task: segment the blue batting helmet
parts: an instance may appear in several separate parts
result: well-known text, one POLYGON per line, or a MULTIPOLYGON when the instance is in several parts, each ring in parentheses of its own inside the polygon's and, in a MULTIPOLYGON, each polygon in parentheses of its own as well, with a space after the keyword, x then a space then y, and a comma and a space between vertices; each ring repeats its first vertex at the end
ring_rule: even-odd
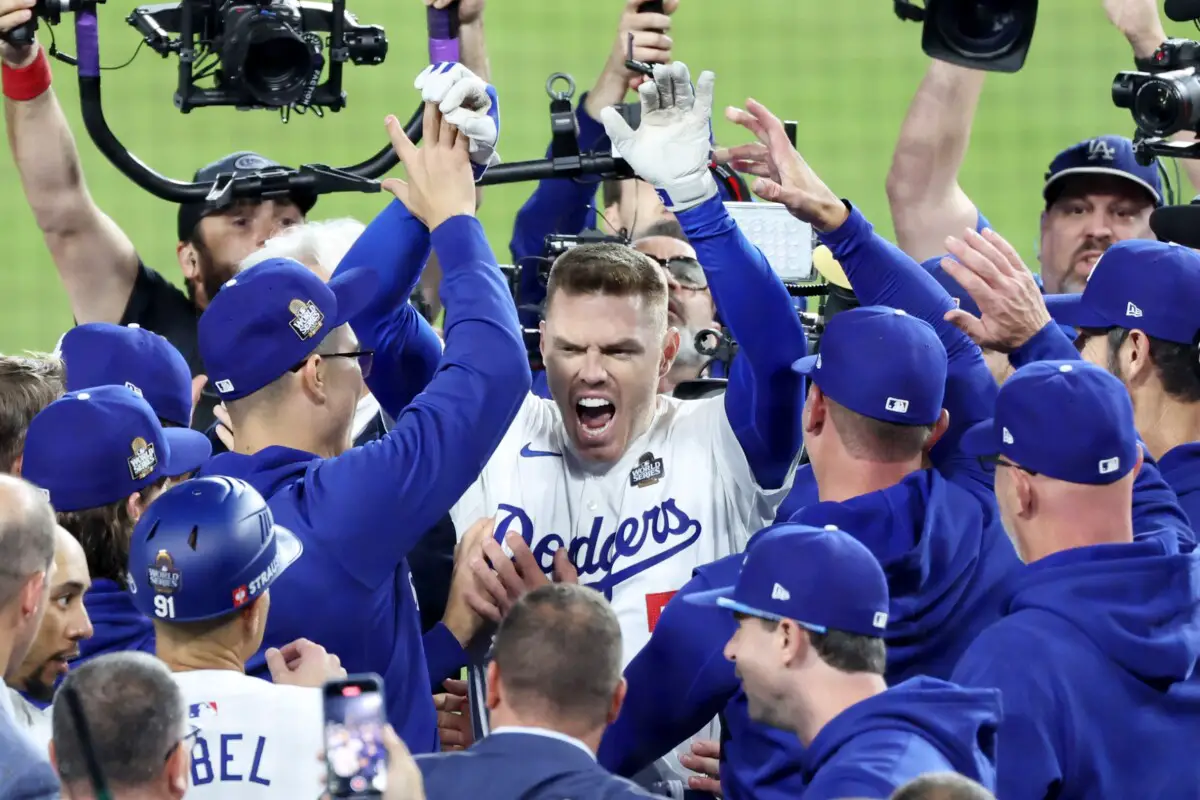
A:
POLYGON ((273 516, 263 497, 245 481, 215 475, 186 481, 164 492, 149 508, 133 531, 128 566, 129 589, 135 606, 148 617, 169 622, 185 622, 212 619, 234 612, 254 601, 302 553, 302 545, 290 531, 274 523, 273 516))

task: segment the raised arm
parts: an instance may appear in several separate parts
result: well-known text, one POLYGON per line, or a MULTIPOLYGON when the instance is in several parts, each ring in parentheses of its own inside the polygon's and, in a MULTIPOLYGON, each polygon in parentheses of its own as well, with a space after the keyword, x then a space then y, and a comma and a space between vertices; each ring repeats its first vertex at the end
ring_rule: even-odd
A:
MULTIPOLYGON (((66 290, 76 322, 120 322, 136 280, 139 261, 133 245, 124 232, 96 206, 85 184, 79 154, 65 115, 50 85, 49 61, 39 45, 21 49, 0 43, 0 58, 3 62, 4 103, 8 140, 24 193, 66 290)), ((17 0, 0 0, 0 19, 11 9, 28 5, 17 0)))
POLYGON ((418 151, 393 117, 388 125, 409 176, 408 183, 390 179, 384 183, 432 231, 431 239, 443 267, 441 294, 446 309, 445 346, 439 369, 425 390, 398 415, 395 426, 385 437, 322 463, 309 473, 306 486, 307 511, 315 518, 314 528, 336 540, 332 549, 348 571, 369 586, 392 579, 396 566, 420 537, 442 516, 474 481, 511 422, 531 386, 526 354, 507 286, 486 241, 481 224, 473 217, 474 185, 466 140, 429 104, 426 110, 424 146, 418 151), (380 536, 382 521, 403 521, 393 536, 380 536))
POLYGON ((724 207, 708 167, 711 155, 710 132, 715 77, 710 71, 701 74, 694 88, 686 65, 678 62, 655 68, 655 79, 640 86, 643 122, 635 133, 615 109, 606 109, 602 115, 611 140, 638 175, 656 187, 665 206, 675 213, 700 257, 720 316, 739 344, 739 359, 745 360, 742 369, 736 370, 724 398, 726 414, 758 485, 769 490, 782 487, 798 455, 802 437, 797 407, 801 400, 802 379, 791 370, 791 364, 806 353, 806 336, 785 287, 757 248, 748 242, 724 207))
POLYGON ((945 253, 943 242, 946 236, 959 234, 965 227, 976 227, 979 211, 958 183, 959 172, 968 148, 972 124, 986 74, 934 60, 930 65, 903 122, 886 183, 886 188, 897 242, 902 250, 918 262, 945 253))

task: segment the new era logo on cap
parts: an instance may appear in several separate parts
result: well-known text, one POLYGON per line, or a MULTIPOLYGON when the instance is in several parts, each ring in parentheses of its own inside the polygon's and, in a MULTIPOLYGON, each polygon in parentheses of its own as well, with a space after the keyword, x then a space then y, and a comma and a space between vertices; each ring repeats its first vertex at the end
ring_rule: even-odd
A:
POLYGON ((1004 444, 1010 444, 1010 445, 1014 443, 1014 439, 1011 433, 1007 427, 1002 427, 1002 440, 1004 444))
POLYGON ((791 595, 788 590, 778 583, 775 583, 772 588, 771 597, 772 600, 786 601, 790 599, 791 595))
POLYGON ((1139 318, 1143 316, 1143 312, 1138 306, 1131 302, 1128 302, 1126 309, 1126 316, 1131 317, 1139 318))

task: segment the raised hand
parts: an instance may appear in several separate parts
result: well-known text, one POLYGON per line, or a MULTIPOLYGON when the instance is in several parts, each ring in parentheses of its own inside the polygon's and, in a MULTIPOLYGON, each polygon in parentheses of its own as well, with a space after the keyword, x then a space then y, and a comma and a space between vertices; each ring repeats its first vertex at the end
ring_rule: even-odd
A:
POLYGON ((693 88, 688 67, 680 61, 669 65, 654 67, 654 81, 644 83, 638 88, 642 109, 641 123, 636 131, 631 128, 615 107, 604 108, 601 118, 616 152, 629 163, 640 177, 655 186, 668 209, 677 212, 693 207, 716 195, 717 186, 709 170, 712 152, 710 134, 715 77, 711 71, 702 72, 693 88))
POLYGON ((436 104, 447 122, 467 136, 476 180, 481 177, 486 168, 500 162, 496 151, 500 128, 498 96, 494 88, 461 64, 443 62, 426 67, 416 78, 415 87, 421 91, 424 102, 436 104))
POLYGON ((981 234, 972 229, 966 229, 963 238, 947 237, 946 248, 953 258, 944 258, 941 264, 948 274, 960 283, 979 307, 982 316, 976 317, 960 309, 951 310, 944 316, 983 348, 1008 353, 1020 347, 1051 321, 1043 296, 1032 275, 1012 246, 993 230, 987 229, 981 234))
POLYGON ((473 216, 475 211, 475 190, 467 137, 446 121, 436 105, 426 102, 423 124, 423 140, 420 149, 408 139, 400 122, 393 115, 386 118, 387 129, 395 150, 406 170, 408 180, 386 179, 381 186, 398 198, 431 232, 449 218, 461 215, 473 216))
POLYGON ((825 232, 835 229, 849 216, 845 204, 820 179, 791 144, 782 122, 767 108, 753 99, 748 99, 745 110, 731 107, 726 109, 726 118, 746 129, 756 137, 756 142, 731 148, 722 154, 734 169, 757 176, 751 188, 762 199, 783 204, 796 217, 825 232))

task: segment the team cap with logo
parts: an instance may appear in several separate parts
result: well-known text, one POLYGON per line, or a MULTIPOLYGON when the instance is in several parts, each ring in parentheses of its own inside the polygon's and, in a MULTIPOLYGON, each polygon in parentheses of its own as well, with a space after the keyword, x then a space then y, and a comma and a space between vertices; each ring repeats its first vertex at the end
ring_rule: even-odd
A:
POLYGON ((835 630, 870 637, 882 637, 886 629, 889 610, 889 591, 883 569, 869 550, 850 535, 832 526, 820 528, 789 522, 770 527, 757 536, 747 550, 744 563, 735 585, 685 596, 685 601, 702 606, 715 606, 746 615, 774 621, 790 619, 816 634, 835 630))
POLYGON ((211 455, 211 444, 203 433, 185 428, 164 428, 146 400, 125 386, 103 386, 66 394, 35 415, 27 431, 22 464, 22 476, 45 491, 56 511, 65 512, 102 507, 124 499, 166 477, 180 476, 198 469, 211 455))
POLYGON ((246 482, 220 475, 187 480, 163 493, 139 520, 131 539, 127 574, 132 600, 142 615, 167 622, 191 622, 218 618, 244 608, 266 592, 270 585, 302 554, 302 544, 290 531, 274 523, 273 515, 262 496, 246 482))
POLYGON ((817 355, 803 357, 793 363, 793 370, 808 377, 833 401, 868 418, 906 425, 929 425, 935 423, 941 415, 947 370, 947 353, 931 325, 900 310, 881 306, 868 306, 848 310, 836 315, 827 323, 817 355))
POLYGON ((1109 175, 1125 179, 1144 189, 1149 195, 1156 207, 1162 204, 1162 188, 1157 159, 1147 166, 1140 165, 1135 158, 1132 141, 1122 136, 1106 135, 1083 141, 1064 150, 1053 159, 1045 176, 1043 196, 1047 206, 1051 205, 1062 191, 1067 178, 1080 175, 1109 175))
POLYGON ((296 260, 274 257, 251 267, 225 283, 201 316, 198 326, 199 348, 210 383, 224 402, 248 396, 286 374, 314 352, 325 336, 363 310, 372 300, 377 281, 374 272, 354 270, 325 282, 296 260))

